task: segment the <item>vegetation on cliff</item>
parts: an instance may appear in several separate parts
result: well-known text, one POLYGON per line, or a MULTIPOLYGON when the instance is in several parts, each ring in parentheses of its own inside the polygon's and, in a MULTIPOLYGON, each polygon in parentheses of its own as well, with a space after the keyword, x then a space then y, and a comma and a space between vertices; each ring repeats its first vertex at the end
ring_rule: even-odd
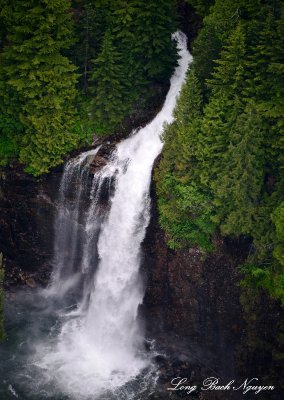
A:
POLYGON ((173 249, 196 244, 205 251, 213 249, 213 237, 218 232, 225 236, 252 240, 250 254, 243 268, 246 276, 244 284, 266 288, 273 297, 281 299, 284 304, 284 261, 283 252, 284 224, 283 125, 284 83, 283 74, 283 45, 284 9, 283 2, 268 1, 216 0, 213 6, 206 8, 207 2, 194 1, 205 16, 202 28, 194 44, 193 54, 194 60, 175 112, 176 121, 165 130, 165 147, 162 160, 156 173, 156 177, 159 199, 160 221, 167 234, 169 244, 173 249))
POLYGON ((171 42, 171 34, 176 27, 176 0, 157 0, 153 1, 131 0, 107 1, 95 0, 16 0, 12 2, 5 0, 0 0, 1 9, 0 20, 0 165, 4 165, 16 158, 26 166, 26 171, 35 175, 40 175, 63 161, 63 156, 72 149, 91 141, 93 134, 105 134, 112 133, 132 110, 136 101, 142 96, 153 83, 167 81, 171 74, 177 59, 175 44, 171 42))

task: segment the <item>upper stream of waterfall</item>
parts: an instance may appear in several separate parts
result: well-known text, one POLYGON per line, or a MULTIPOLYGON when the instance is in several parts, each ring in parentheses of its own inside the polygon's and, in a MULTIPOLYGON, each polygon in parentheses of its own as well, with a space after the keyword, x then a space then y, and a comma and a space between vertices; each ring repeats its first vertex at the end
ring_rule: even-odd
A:
MULTIPOLYGON (((138 317, 138 309, 142 302, 144 293, 143 280, 140 275, 141 247, 150 218, 150 198, 149 194, 153 164, 162 149, 161 135, 165 125, 173 121, 173 111, 191 59, 184 34, 179 32, 174 34, 180 56, 178 65, 171 79, 171 85, 162 109, 148 125, 134 132, 115 147, 106 165, 94 172, 92 164, 99 148, 84 153, 66 163, 59 190, 57 215, 55 220, 54 267, 50 286, 40 295, 46 303, 38 304, 38 325, 32 326, 34 340, 29 352, 24 376, 20 374, 26 390, 15 379, 12 383, 29 395, 23 399, 68 399, 81 400, 138 399, 137 394, 155 376, 150 352, 146 350, 143 325, 138 317)), ((9 380, 4 382, 11 394, 14 389, 9 380)))

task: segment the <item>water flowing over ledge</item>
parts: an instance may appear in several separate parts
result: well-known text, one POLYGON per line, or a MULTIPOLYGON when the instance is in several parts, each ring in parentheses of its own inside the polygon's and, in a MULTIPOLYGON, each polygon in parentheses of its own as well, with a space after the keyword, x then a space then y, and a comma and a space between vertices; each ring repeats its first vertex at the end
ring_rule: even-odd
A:
POLYGON ((129 388, 119 391, 131 381, 136 394, 135 380, 139 375, 146 386, 153 377, 151 358, 145 350, 143 326, 137 319, 138 307, 142 303, 144 292, 143 284, 140 274, 140 249, 150 218, 150 202, 149 191, 153 164, 163 147, 161 136, 165 125, 173 121, 173 111, 191 59, 187 47, 185 35, 179 32, 173 35, 177 43, 180 57, 178 65, 171 79, 171 85, 162 109, 146 127, 134 132, 130 137, 118 144, 109 161, 102 169, 94 173, 91 184, 89 178, 89 166, 98 149, 84 153, 66 164, 59 192, 59 211, 55 222, 54 269, 51 285, 44 293, 51 303, 56 302, 62 306, 70 304, 70 311, 61 312, 60 322, 51 333, 49 339, 36 343, 36 353, 32 357, 31 363, 39 376, 38 380, 75 399, 104 398, 105 394, 112 393, 122 399, 130 398, 129 388))

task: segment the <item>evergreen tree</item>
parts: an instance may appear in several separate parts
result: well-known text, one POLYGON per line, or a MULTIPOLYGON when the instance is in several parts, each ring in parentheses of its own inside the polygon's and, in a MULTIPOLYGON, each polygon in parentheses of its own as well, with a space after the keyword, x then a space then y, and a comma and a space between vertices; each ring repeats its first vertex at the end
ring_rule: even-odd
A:
MULTIPOLYGON (((199 169, 195 171, 198 181, 207 188, 211 188, 211 186, 214 181, 223 167, 224 159, 224 155, 226 152, 230 141, 228 133, 232 128, 236 120, 239 111, 238 107, 234 106, 234 102, 227 93, 224 92, 217 97, 212 97, 211 101, 204 107, 204 118, 201 119, 198 131, 198 137, 196 154, 199 161, 199 169)), ((238 104, 238 99, 235 99, 235 104, 238 104)))
POLYGON ((2 10, 2 15, 5 19, 8 34, 7 43, 0 56, 0 88, 1 92, 0 107, 3 113, 9 116, 16 117, 26 130, 21 142, 20 160, 27 165, 27 171, 36 175, 42 173, 47 172, 49 168, 62 162, 62 155, 76 145, 76 139, 71 132, 72 119, 74 112, 72 105, 76 93, 75 86, 77 78, 76 69, 67 58, 62 55, 62 51, 70 46, 72 42, 72 25, 69 10, 70 4, 68 0, 45 0, 19 1, 15 0, 12 4, 6 3, 2 10))
POLYGON ((121 55, 114 45, 111 32, 108 30, 105 34, 101 51, 96 59, 93 61, 94 65, 94 69, 92 73, 92 79, 94 86, 93 117, 97 126, 97 131, 110 132, 121 122, 127 110, 128 104, 127 99, 125 99, 125 85, 126 87, 124 72, 121 63, 121 55))
POLYGON ((230 134, 230 144, 226 152, 222 161, 222 170, 212 185, 214 192, 214 204, 217 206, 215 220, 220 225, 222 233, 226 235, 253 235, 255 228, 256 215, 261 196, 261 190, 263 185, 264 179, 263 151, 262 147, 263 141, 263 132, 261 119, 253 106, 249 106, 245 112, 239 115, 230 134))
POLYGON ((176 63, 176 48, 175 44, 171 39, 171 35, 176 29, 176 19, 175 2, 172 0, 159 0, 153 1, 133 0, 130 2, 137 11, 133 20, 134 25, 135 43, 131 51, 134 59, 138 60, 142 63, 146 77, 151 81, 163 81, 169 77, 172 73, 176 63))
POLYGON ((182 89, 175 111, 175 122, 167 128, 164 136, 165 142, 164 154, 155 176, 159 197, 160 223, 167 233, 169 245, 174 248, 184 247, 188 244, 197 245, 204 249, 208 250, 212 248, 210 241, 215 228, 211 220, 212 214, 211 197, 206 187, 200 185, 199 176, 199 144, 200 126, 202 115, 202 98, 201 87, 192 68, 182 89))
MULTIPOLYGON (((215 229, 220 229, 222 235, 239 237, 244 235, 252 241, 253 245, 244 270, 246 284, 266 289, 274 297, 284 300, 283 248, 282 219, 284 186, 283 163, 283 95, 283 2, 253 0, 223 1, 217 0, 203 21, 204 25, 194 44, 192 72, 183 90, 175 112, 176 121, 166 129, 163 156, 156 174, 161 225, 165 230, 171 246, 175 248, 196 244, 206 250, 210 249, 210 241, 215 229)), ((194 2, 197 6, 205 2, 194 2)))
POLYGON ((228 0, 225 2, 222 0, 216 0, 216 1, 210 10, 210 14, 204 18, 203 22, 204 26, 200 32, 193 45, 194 59, 194 63, 197 75, 202 87, 204 93, 207 97, 207 88, 205 84, 206 79, 210 78, 212 72, 215 66, 215 60, 218 60, 223 46, 238 22, 240 15, 240 6, 241 0, 228 0))
POLYGON ((139 41, 137 38, 137 23, 139 12, 134 0, 133 1, 119 0, 114 5, 110 24, 116 46, 121 55, 121 59, 120 63, 124 72, 125 100, 129 102, 130 107, 143 93, 149 84, 149 80, 144 73, 144 61, 142 57, 136 53, 135 49, 136 49, 139 41))
POLYGON ((193 67, 189 72, 185 83, 182 88, 181 93, 177 101, 177 104, 174 112, 174 116, 177 124, 180 126, 188 125, 196 118, 200 117, 202 114, 203 104, 203 100, 201 86, 193 67))
MULTIPOLYGON (((250 57, 247 64, 250 75, 246 82, 248 95, 253 96, 257 99, 257 106, 259 111, 263 115, 270 130, 269 140, 267 140, 267 152, 272 153, 267 157, 273 157, 275 161, 279 161, 273 165, 275 166, 271 172, 274 176, 280 170, 284 160, 283 156, 284 152, 284 136, 278 134, 284 130, 284 105, 283 101, 284 95, 284 69, 283 65, 284 61, 284 31, 283 27, 284 19, 284 4, 281 8, 279 3, 276 7, 273 3, 272 7, 265 7, 261 15, 264 18, 260 22, 257 33, 258 41, 251 48, 250 57)), ((280 175, 277 179, 282 179, 280 175)))
POLYGON ((245 38, 241 24, 238 24, 236 28, 232 32, 224 49, 221 51, 220 58, 215 63, 217 64, 212 73, 212 78, 207 80, 207 85, 212 91, 212 96, 218 96, 224 93, 228 96, 233 98, 237 95, 242 94, 242 90, 245 83, 245 59, 246 51, 245 38))
POLYGON ((93 67, 90 75, 91 91, 95 97, 93 104, 94 108, 94 119, 98 119, 96 123, 96 131, 110 132, 120 124, 127 113, 130 113, 136 101, 146 93, 146 89, 155 81, 168 79, 172 72, 176 61, 176 47, 171 38, 171 34, 174 30, 174 0, 163 0, 156 2, 146 2, 138 0, 120 0, 111 4, 107 20, 107 30, 99 54, 93 60, 93 67), (109 76, 105 76, 106 72, 109 76))
POLYGON ((193 6, 196 10, 198 14, 204 17, 205 16, 209 13, 210 9, 214 2, 214 0, 187 0, 187 2, 193 6))
MULTIPOLYGON (((197 142, 200 119, 202 115, 202 96, 199 82, 195 74, 194 70, 191 70, 183 87, 174 112, 175 120, 171 125, 167 127, 164 134, 165 148, 157 177, 158 188, 162 188, 163 180, 166 176, 168 172, 172 173, 178 180, 185 182, 190 181, 196 160, 197 142), (188 176, 190 170, 190 178, 188 176)), ((166 196, 167 189, 163 192, 166 196)))
POLYGON ((23 125, 16 120, 18 119, 1 113, 0 116, 0 166, 5 165, 12 159, 19 156, 21 139, 23 131, 23 125))
POLYGON ((197 178, 194 174, 195 167, 198 161, 198 151, 201 119, 202 115, 202 95, 201 86, 196 76, 194 69, 191 69, 185 84, 183 87, 174 113, 176 126, 175 133, 171 146, 177 148, 174 152, 174 169, 179 180, 185 183, 197 178), (191 170, 190 174, 187 172, 191 170))
POLYGON ((275 209, 272 215, 272 220, 275 225, 276 231, 276 240, 277 242, 274 249, 274 256, 275 258, 283 268, 282 267, 283 274, 284 276, 284 270, 283 272, 284 266, 284 202, 281 202, 279 206, 275 209))
POLYGON ((103 1, 99 0, 85 0, 83 1, 74 1, 73 3, 75 18, 76 18, 75 31, 76 42, 69 52, 74 64, 78 66, 81 75, 80 86, 83 89, 84 95, 87 93, 89 77, 92 69, 92 60, 96 58, 101 48, 103 38, 111 11, 111 6, 110 1, 106 0, 103 1))

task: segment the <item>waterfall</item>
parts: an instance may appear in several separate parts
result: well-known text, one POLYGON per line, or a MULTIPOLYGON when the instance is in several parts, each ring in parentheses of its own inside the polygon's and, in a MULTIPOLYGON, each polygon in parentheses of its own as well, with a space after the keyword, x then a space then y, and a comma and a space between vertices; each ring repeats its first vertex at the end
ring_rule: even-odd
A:
POLYGON ((149 192, 153 164, 162 149, 161 135, 165 124, 173 122, 173 112, 191 57, 187 50, 185 34, 177 33, 173 36, 177 43, 180 57, 178 65, 171 79, 171 86, 161 111, 147 126, 133 133, 130 137, 118 144, 106 166, 94 174, 91 187, 77 187, 74 182, 80 179, 85 182, 90 156, 94 156, 97 150, 83 154, 66 165, 60 190, 60 202, 66 202, 66 195, 76 186, 73 205, 66 209, 66 205, 62 204, 56 224, 55 253, 55 268, 50 293, 63 295, 79 281, 83 282, 82 298, 76 310, 63 315, 62 327, 52 346, 42 345, 37 365, 45 372, 48 378, 52 377, 61 390, 75 398, 95 398, 108 390, 113 393, 150 366, 149 357, 143 347, 144 338, 143 327, 139 323, 137 317, 138 308, 143 299, 143 284, 139 273, 140 261, 140 249, 150 217, 149 212, 150 203, 149 192), (108 205, 104 211, 98 207, 102 185, 110 190, 108 205), (85 212, 81 214, 80 205, 82 193, 88 191, 90 200, 85 212))
MULTIPOLYGON (((86 195, 89 170, 90 164, 93 158, 97 154, 99 147, 82 154, 66 163, 61 181, 59 192, 58 209, 54 224, 54 230, 55 234, 54 241, 54 258, 53 262, 54 268, 52 276, 52 283, 45 293, 51 296, 56 296, 63 298, 66 294, 78 281, 80 277, 79 270, 75 265, 80 263, 80 257, 82 257, 82 243, 86 242, 86 223, 84 220, 84 216, 82 203, 86 195)), ((92 197, 90 192, 88 197, 92 197)))

